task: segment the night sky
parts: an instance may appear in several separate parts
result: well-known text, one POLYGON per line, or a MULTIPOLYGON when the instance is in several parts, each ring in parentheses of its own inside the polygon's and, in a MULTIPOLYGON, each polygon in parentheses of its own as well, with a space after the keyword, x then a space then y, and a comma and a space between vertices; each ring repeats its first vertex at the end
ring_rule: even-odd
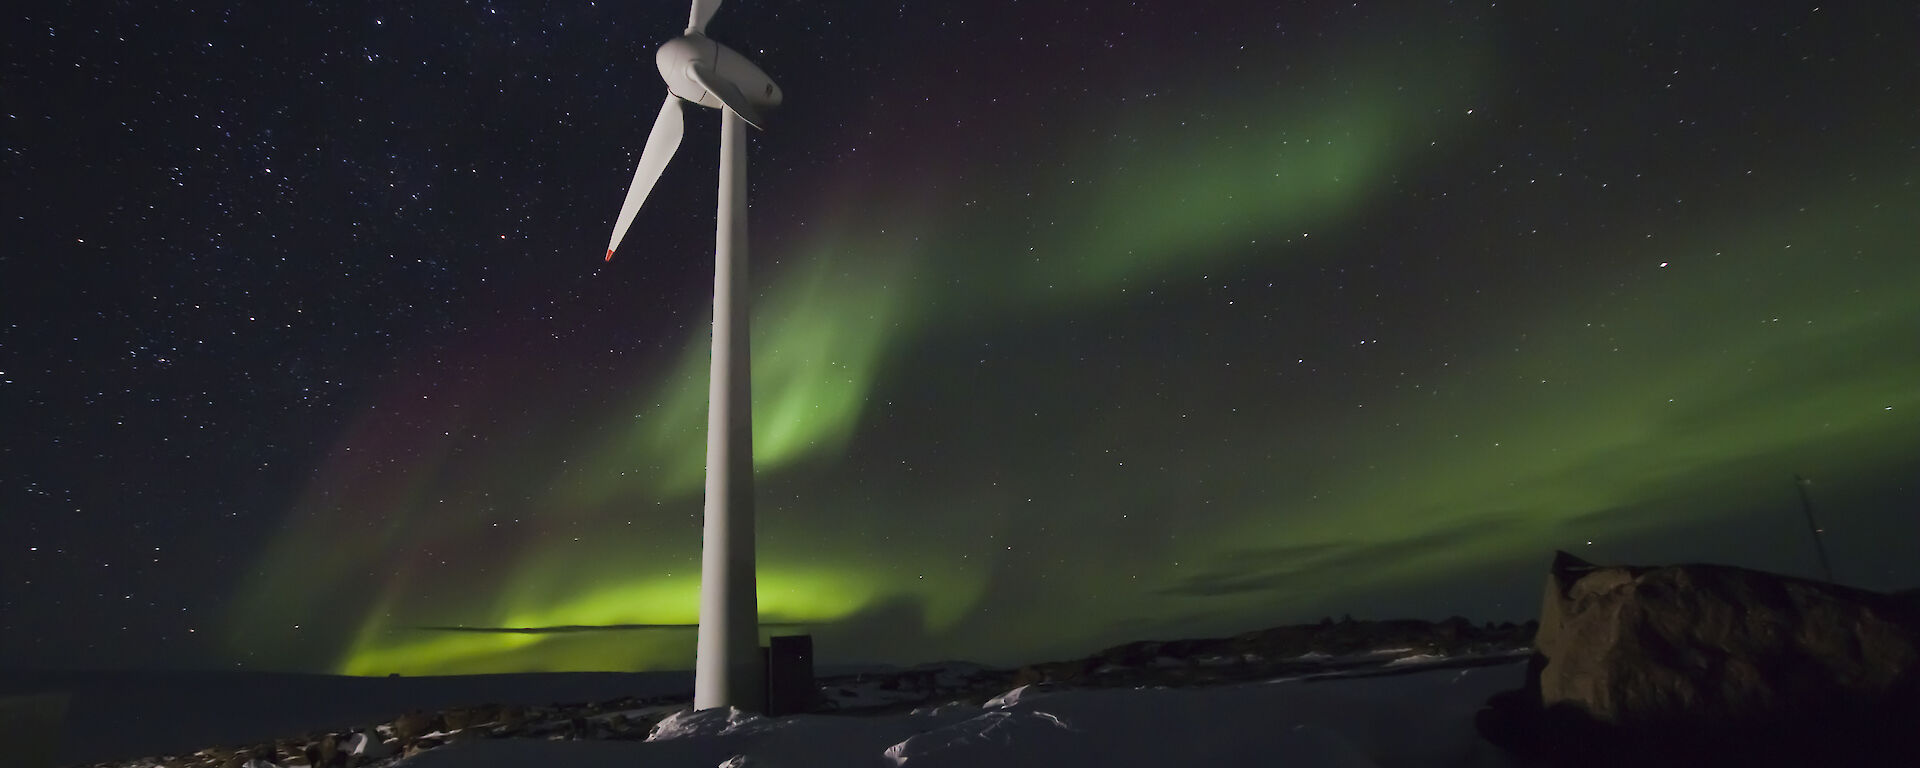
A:
MULTIPOLYGON (((1555 548, 1603 561, 1706 560, 1817 576, 1793 475, 1807 476, 1839 581, 1882 590, 1920 585, 1920 20, 1911 3, 1207 3, 732 3, 708 29, 777 78, 787 102, 749 146, 760 603, 764 619, 813 631, 823 661, 1029 661, 1076 656, 1126 639, 1194 637, 1332 616, 1531 619, 1555 548)), ((652 50, 686 26, 682 2, 37 4, 8 11, 0 101, 5 189, 0 265, 0 666, 254 668, 362 674, 686 668, 694 632, 675 626, 529 634, 432 629, 687 624, 696 620, 718 113, 690 108, 687 138, 611 264, 604 243, 663 93, 652 50)))

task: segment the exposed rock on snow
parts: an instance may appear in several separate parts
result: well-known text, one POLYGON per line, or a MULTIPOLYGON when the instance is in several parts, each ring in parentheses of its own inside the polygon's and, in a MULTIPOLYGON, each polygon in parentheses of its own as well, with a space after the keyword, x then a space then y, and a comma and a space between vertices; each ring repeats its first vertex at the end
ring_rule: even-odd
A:
POLYGON ((370 728, 349 734, 342 742, 341 751, 351 756, 357 756, 367 760, 381 759, 390 755, 391 751, 377 735, 370 728))

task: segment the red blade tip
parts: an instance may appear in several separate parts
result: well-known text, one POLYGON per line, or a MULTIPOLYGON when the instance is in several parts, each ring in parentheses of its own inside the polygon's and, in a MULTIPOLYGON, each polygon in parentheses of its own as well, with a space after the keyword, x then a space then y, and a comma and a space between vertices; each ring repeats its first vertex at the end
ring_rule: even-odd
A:
POLYGON ((610 262, 614 252, 611 248, 606 252, 605 261, 610 262))

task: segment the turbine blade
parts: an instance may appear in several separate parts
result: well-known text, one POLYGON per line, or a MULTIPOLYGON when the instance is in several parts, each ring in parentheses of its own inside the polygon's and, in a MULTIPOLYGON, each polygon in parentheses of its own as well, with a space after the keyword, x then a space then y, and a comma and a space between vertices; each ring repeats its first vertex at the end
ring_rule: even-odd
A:
POLYGON ((610 261, 633 219, 680 144, 684 133, 684 123, 679 98, 669 93, 664 103, 648 138, 623 205, 615 224, 606 254, 606 260, 610 261))
POLYGON ((721 0, 692 0, 688 31, 691 32, 704 34, 704 29, 720 5, 721 0))
POLYGON ((689 66, 687 72, 692 79, 720 100, 725 106, 754 128, 764 130, 765 120, 734 84, 699 66, 689 66))

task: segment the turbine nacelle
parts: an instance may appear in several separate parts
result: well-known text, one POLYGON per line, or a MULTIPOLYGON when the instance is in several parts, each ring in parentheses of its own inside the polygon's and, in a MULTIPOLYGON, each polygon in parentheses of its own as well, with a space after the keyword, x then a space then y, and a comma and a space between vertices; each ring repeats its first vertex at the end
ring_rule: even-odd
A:
POLYGON ((706 37, 700 30, 718 4, 717 0, 696 0, 693 10, 693 27, 685 34, 662 45, 656 53, 656 65, 669 91, 650 133, 611 236, 605 258, 610 261, 638 211, 679 146, 684 133, 681 101, 728 111, 755 128, 765 128, 764 112, 782 104, 783 91, 754 63, 736 51, 706 37))
POLYGON ((672 94, 686 101, 711 108, 731 110, 754 127, 764 129, 764 111, 779 106, 784 98, 782 92, 769 76, 743 55, 697 32, 692 32, 663 44, 656 53, 656 63, 663 80, 672 94))

